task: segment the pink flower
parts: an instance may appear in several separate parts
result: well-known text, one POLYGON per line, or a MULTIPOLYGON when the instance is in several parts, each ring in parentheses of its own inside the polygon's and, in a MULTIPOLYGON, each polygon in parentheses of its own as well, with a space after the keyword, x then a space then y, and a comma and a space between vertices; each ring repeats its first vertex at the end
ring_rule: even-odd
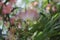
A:
POLYGON ((5 20, 4 22, 4 25, 7 26, 8 26, 8 24, 5 20))
POLYGON ((37 6, 38 4, 37 0, 36 2, 35 0, 33 3, 32 1, 32 6, 37 6))
POLYGON ((3 4, 2 1, 1 3, 0 1, 0 8, 3 4))
POLYGON ((22 12, 20 13, 20 17, 21 19, 26 21, 29 20, 34 21, 32 20, 37 20, 39 17, 39 15, 36 10, 31 9, 27 9, 29 10, 26 10, 26 12, 22 12))
POLYGON ((1 3, 3 0, 0 0, 1 3))
POLYGON ((53 13, 54 12, 58 11, 57 10, 57 9, 54 5, 52 8, 53 13))
POLYGON ((9 0, 10 3, 16 3, 16 0, 9 0))
POLYGON ((51 4, 49 4, 46 6, 46 10, 50 10, 51 6, 51 4))
POLYGON ((13 9, 11 4, 7 4, 9 5, 3 5, 3 9, 2 12, 3 14, 7 14, 11 13, 12 8, 13 9))
POLYGON ((18 23, 18 28, 21 29, 21 23, 18 23))
POLYGON ((10 17, 10 21, 11 25, 13 25, 15 20, 15 17, 12 17, 11 19, 10 17))

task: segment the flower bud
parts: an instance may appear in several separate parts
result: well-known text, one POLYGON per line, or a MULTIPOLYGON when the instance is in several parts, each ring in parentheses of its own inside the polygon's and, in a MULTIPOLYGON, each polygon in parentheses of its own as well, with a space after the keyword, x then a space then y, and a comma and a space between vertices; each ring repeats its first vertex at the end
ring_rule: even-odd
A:
POLYGON ((53 6, 52 9, 53 12, 56 12, 57 10, 55 6, 53 6))
POLYGON ((51 6, 51 4, 49 4, 46 6, 46 10, 50 10, 51 6))

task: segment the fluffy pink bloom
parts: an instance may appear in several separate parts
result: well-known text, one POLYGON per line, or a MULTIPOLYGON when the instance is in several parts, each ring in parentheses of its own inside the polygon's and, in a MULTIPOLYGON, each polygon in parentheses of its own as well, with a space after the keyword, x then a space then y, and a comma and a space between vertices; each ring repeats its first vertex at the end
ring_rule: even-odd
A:
POLYGON ((30 21, 37 20, 39 17, 39 15, 36 10, 31 9, 27 9, 29 10, 26 10, 26 12, 22 12, 20 13, 20 17, 21 19, 26 21, 27 20, 32 20, 30 21))
POLYGON ((51 4, 49 4, 46 6, 46 10, 50 10, 51 6, 51 4))
POLYGON ((13 25, 15 20, 15 17, 12 17, 11 19, 10 17, 10 21, 11 25, 13 25))
POLYGON ((53 13, 54 12, 58 11, 57 10, 57 9, 54 5, 52 8, 53 13))
POLYGON ((16 0, 9 0, 10 3, 16 3, 16 0))
POLYGON ((0 1, 0 8, 3 4, 2 1, 1 3, 0 1))
POLYGON ((8 14, 11 13, 12 8, 13 9, 11 4, 7 4, 9 5, 3 5, 2 13, 4 14, 8 14))
POLYGON ((1 3, 3 0, 0 0, 1 3))
POLYGON ((18 23, 18 28, 21 29, 21 23, 18 23))

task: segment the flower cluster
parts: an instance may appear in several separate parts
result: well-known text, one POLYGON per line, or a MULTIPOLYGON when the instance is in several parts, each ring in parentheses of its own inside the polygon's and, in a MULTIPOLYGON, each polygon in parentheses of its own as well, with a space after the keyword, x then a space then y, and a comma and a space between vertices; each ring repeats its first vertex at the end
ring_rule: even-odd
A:
MULTIPOLYGON (((2 34, 6 35, 8 31, 8 34, 10 35, 7 36, 11 35, 9 36, 14 35, 15 35, 15 30, 17 29, 21 29, 22 27, 22 22, 24 22, 25 23, 26 21, 26 24, 24 25, 28 25, 27 24, 27 21, 31 22, 30 21, 32 22, 38 20, 39 16, 39 15, 37 11, 38 10, 34 8, 30 9, 32 8, 25 9, 27 10, 24 9, 20 11, 18 10, 20 12, 15 13, 17 14, 12 15, 12 17, 10 17, 11 15, 9 14, 13 14, 13 13, 15 10, 13 6, 16 2, 18 0, 7 0, 4 2, 3 3, 4 0, 1 0, 0 3, 0 12, 1 14, 0 15, 2 15, 2 17, 0 17, 0 21, 1 19, 3 21, 3 25, 4 27, 2 31, 2 34), (24 10, 26 11, 23 11, 24 10), (21 20, 22 20, 22 21, 21 22, 21 20), (15 29, 14 30, 14 28, 15 28, 15 29), (9 34, 9 33, 10 33, 11 34, 9 34)), ((39 3, 36 2, 32 3, 33 7, 37 6, 38 4, 39 3)), ((11 37, 10 39, 12 39, 11 37)), ((17 8, 17 7, 16 6, 16 8, 17 8)), ((8 39, 9 39, 9 38, 8 37, 8 39)))
POLYGON ((37 10, 33 9, 29 9, 24 12, 21 12, 19 15, 21 19, 25 21, 29 20, 33 21, 38 19, 39 15, 37 12, 37 10))
POLYGON ((11 13, 11 12, 13 8, 12 3, 15 3, 17 1, 15 0, 8 0, 10 1, 6 0, 7 1, 3 2, 5 0, 1 0, 3 1, 0 1, 0 6, 2 10, 2 14, 7 14, 11 13))

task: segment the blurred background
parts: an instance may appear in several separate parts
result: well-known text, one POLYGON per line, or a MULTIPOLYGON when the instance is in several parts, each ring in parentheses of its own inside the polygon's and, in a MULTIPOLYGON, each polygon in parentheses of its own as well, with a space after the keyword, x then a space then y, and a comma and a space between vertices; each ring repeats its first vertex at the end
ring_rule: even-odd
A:
POLYGON ((60 0, 0 0, 0 40, 60 40, 60 0))

